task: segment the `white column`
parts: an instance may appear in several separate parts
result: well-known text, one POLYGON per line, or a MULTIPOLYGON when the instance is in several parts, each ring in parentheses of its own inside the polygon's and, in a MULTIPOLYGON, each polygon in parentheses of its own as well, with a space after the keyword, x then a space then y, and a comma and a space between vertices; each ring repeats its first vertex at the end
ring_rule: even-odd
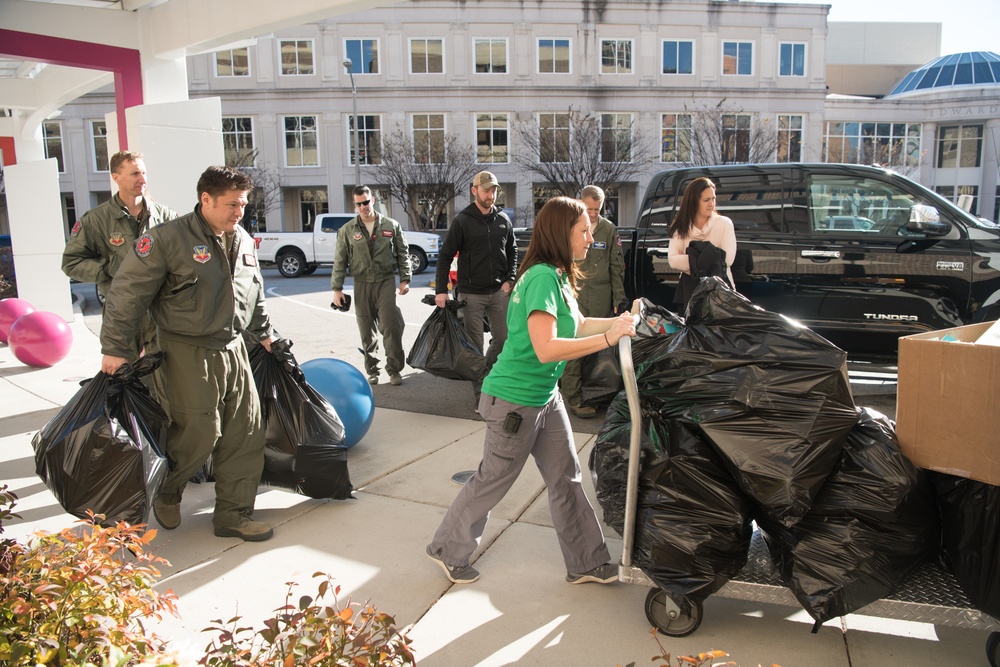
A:
POLYGON ((60 269, 65 240, 62 228, 62 217, 57 160, 52 158, 45 160, 21 161, 5 168, 6 193, 12 240, 13 257, 19 298, 26 300, 37 310, 52 312, 69 321, 73 321, 73 313, 69 279, 60 269))
MULTIPOLYGON (((129 138, 129 149, 143 153, 147 171, 149 196, 181 214, 191 212, 197 202, 196 186, 199 177, 209 165, 224 165, 224 150, 221 131, 221 100, 217 97, 132 107, 126 110, 127 134, 129 138)), ((114 113, 106 115, 109 131, 109 153, 117 152, 118 146, 112 147, 112 136, 118 136, 111 131, 114 113)))

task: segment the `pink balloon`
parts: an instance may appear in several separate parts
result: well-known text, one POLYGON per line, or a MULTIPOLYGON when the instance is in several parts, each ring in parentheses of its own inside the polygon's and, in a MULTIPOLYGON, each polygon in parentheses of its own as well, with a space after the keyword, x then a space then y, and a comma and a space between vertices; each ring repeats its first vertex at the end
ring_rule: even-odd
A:
POLYGON ((34 367, 49 367, 61 361, 68 353, 72 344, 72 331, 63 319, 54 313, 43 311, 35 311, 18 318, 11 326, 8 333, 8 343, 15 357, 25 364, 34 367))
POLYGON ((0 342, 8 343, 8 334, 9 330, 15 321, 24 315, 35 311, 34 307, 26 301, 18 298, 7 298, 0 300, 0 342))

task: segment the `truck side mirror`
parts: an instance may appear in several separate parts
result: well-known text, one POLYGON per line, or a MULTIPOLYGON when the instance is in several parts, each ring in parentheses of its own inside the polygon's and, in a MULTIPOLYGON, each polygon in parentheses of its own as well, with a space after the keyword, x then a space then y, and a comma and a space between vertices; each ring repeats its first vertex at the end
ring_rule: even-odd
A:
POLYGON ((936 207, 923 204, 915 204, 910 211, 910 219, 906 226, 907 231, 917 233, 921 233, 934 236, 939 236, 947 234, 951 229, 951 224, 941 221, 939 212, 936 207))

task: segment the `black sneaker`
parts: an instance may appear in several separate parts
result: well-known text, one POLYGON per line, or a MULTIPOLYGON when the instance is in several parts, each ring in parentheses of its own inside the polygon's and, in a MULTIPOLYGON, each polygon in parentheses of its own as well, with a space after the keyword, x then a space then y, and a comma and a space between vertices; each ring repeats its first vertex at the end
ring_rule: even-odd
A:
POLYGON ((479 572, 470 566, 450 566, 441 559, 439 552, 432 552, 430 545, 428 545, 426 552, 429 558, 441 566, 450 581, 457 584, 467 584, 475 582, 480 576, 479 572))
POLYGON ((611 563, 606 563, 596 567, 589 571, 582 573, 568 573, 566 577, 566 581, 572 584, 593 583, 607 584, 612 583, 618 580, 618 567, 611 563))

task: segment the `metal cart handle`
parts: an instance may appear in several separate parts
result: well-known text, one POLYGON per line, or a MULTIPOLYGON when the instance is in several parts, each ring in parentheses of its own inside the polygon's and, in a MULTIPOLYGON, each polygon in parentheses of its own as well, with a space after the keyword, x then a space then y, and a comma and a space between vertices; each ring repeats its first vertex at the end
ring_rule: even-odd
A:
POLYGON ((630 442, 629 448, 626 499, 623 532, 623 549, 621 565, 625 568, 631 568, 637 508, 638 488, 642 427, 641 408, 631 350, 632 339, 628 336, 622 336, 618 343, 621 371, 631 419, 630 442))

